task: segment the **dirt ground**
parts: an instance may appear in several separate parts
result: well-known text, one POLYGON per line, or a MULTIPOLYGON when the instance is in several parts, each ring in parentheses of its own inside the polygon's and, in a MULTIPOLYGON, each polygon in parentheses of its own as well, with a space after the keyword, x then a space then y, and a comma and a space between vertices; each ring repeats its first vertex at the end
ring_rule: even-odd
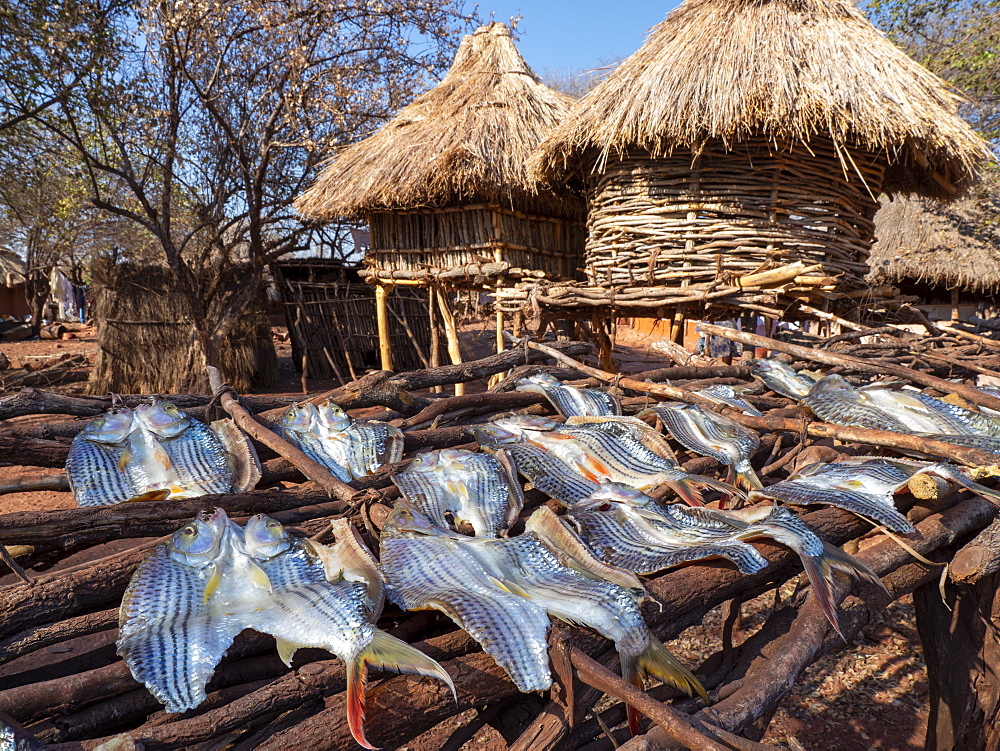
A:
MULTIPOLYGON (((915 624, 911 597, 906 597, 892 605, 860 635, 856 643, 840 655, 827 656, 808 669, 782 703, 762 742, 770 745, 800 747, 809 751, 861 751, 865 749, 922 749, 927 725, 927 677, 915 624)), ((476 709, 454 718, 448 727, 432 730, 402 748, 417 751, 442 749, 453 729, 460 732, 466 724, 482 725, 460 748, 478 751, 496 751, 508 747, 500 731, 508 728, 512 710, 477 719, 476 709)), ((66 341, 0 342, 0 351, 10 357, 12 368, 66 354, 86 354, 92 364, 98 348, 91 329, 76 331, 76 338, 66 341)), ((686 665, 695 665, 721 647, 721 610, 710 612, 703 623, 688 630, 667 645, 686 665)), ((622 329, 614 355, 622 372, 637 372, 672 364, 651 347, 648 336, 622 329)), ((69 492, 45 491, 0 495, 0 513, 71 508, 75 505, 69 492)), ((291 345, 282 340, 285 331, 275 328, 275 344, 279 358, 281 381, 260 393, 301 394, 301 383, 291 361, 291 345)), ((463 328, 463 351, 468 358, 488 355, 493 342, 492 329, 471 322, 463 328)), ((762 624, 773 601, 769 594, 744 605, 746 636, 762 624)), ((59 473, 57 469, 8 466, 0 456, 0 483, 13 476, 59 473)), ((54 388, 65 393, 83 393, 84 382, 54 388)), ((314 393, 334 387, 334 383, 309 381, 309 389, 314 393)))

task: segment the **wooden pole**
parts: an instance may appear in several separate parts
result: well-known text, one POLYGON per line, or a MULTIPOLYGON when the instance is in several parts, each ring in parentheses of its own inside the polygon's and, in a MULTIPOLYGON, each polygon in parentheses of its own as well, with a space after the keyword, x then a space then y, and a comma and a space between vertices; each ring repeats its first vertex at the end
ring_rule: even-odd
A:
MULTIPOLYGON (((435 292, 433 287, 427 286, 430 338, 430 358, 431 368, 439 367, 441 363, 440 352, 440 340, 435 292)), ((430 390, 434 393, 442 393, 443 387, 439 386, 435 386, 430 390)))
POLYGON ((381 363, 381 369, 388 371, 393 371, 391 344, 389 329, 387 305, 388 288, 379 283, 375 288, 376 303, 377 325, 381 363))
MULTIPOLYGON (((447 302, 443 287, 438 286, 434 289, 445 330, 449 354, 452 364, 460 364, 462 360, 459 344, 456 322, 447 302)), ((465 394, 465 383, 456 383, 453 388, 456 396, 465 394)))

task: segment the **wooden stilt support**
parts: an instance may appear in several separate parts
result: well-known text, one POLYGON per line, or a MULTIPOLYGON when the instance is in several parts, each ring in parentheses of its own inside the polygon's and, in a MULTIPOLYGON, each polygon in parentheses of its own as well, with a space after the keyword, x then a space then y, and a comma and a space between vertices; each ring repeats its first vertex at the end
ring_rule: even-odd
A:
MULTIPOLYGON (((445 330, 450 358, 453 364, 460 364, 462 360, 458 337, 456 322, 447 302, 443 288, 435 286, 435 294, 445 330)), ((456 383, 453 388, 456 396, 465 394, 465 383, 456 383)))
POLYGON ((387 299, 389 288, 379 283, 375 288, 377 323, 381 364, 383 370, 392 371, 393 367, 388 318, 387 299))
MULTIPOLYGON (((430 336, 430 351, 429 358, 432 369, 441 366, 440 347, 440 335, 438 321, 437 305, 434 287, 428 287, 428 305, 430 336)), ((440 393, 444 390, 442 386, 435 386, 430 390, 434 393, 440 393)))
MULTIPOLYGON (((504 351, 505 347, 504 330, 504 315, 502 311, 496 310, 496 351, 498 354, 504 351)), ((506 377, 506 373, 499 373, 489 378, 488 387, 491 388, 506 377)))

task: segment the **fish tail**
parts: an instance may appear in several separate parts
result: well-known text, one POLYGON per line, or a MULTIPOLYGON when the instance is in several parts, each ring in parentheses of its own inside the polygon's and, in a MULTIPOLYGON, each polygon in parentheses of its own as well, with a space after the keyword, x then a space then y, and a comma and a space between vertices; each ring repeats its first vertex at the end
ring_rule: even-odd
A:
POLYGON ((651 675, 663 682, 673 686, 691 696, 696 693, 708 704, 710 700, 704 687, 694 674, 681 664, 667 648, 651 633, 649 643, 645 650, 633 658, 636 664, 639 675, 651 675))
POLYGON ((968 478, 959 470, 953 470, 946 473, 941 473, 945 478, 953 481, 974 494, 1000 507, 1000 492, 985 486, 968 478))
POLYGON ((367 664, 364 651, 346 666, 347 692, 346 708, 349 727, 353 737, 358 744, 371 751, 376 751, 378 747, 371 745, 367 740, 364 733, 364 723, 366 707, 365 689, 367 670, 367 664))
POLYGON ((457 704, 457 690, 451 677, 439 663, 414 647, 383 631, 376 629, 372 639, 359 658, 367 664, 395 672, 412 674, 435 678, 445 683, 450 689, 457 704))
POLYGON ((748 461, 741 462, 736 466, 735 470, 737 477, 737 484, 743 486, 749 491, 759 491, 765 488, 750 463, 748 461))
POLYGON ((665 483, 677 496, 690 506, 699 507, 704 506, 703 498, 698 486, 688 479, 678 479, 665 483))
POLYGON ((839 571, 853 577, 866 580, 885 591, 885 587, 878 575, 863 563, 833 545, 824 542, 824 551, 819 555, 800 555, 804 569, 820 607, 838 634, 846 641, 839 624, 836 595, 834 588, 834 572, 839 571))
MULTIPOLYGON (((640 690, 644 689, 644 682, 635 657, 622 654, 620 654, 620 660, 623 679, 639 688, 640 690)), ((626 703, 626 707, 628 726, 631 736, 634 737, 639 734, 641 714, 634 708, 630 704, 626 703)))

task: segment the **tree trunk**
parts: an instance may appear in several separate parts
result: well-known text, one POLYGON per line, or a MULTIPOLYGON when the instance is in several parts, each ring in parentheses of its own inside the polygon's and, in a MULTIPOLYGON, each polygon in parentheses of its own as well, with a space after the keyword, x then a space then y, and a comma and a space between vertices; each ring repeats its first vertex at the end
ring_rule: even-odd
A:
POLYGON ((1000 623, 1000 599, 997 595, 1000 573, 994 573, 980 579, 974 586, 948 587, 946 594, 954 609, 951 613, 942 602, 937 580, 920 587, 913 594, 918 629, 925 653, 930 691, 930 714, 925 748, 929 751, 944 751, 949 749, 994 751, 1000 748, 1000 679, 997 675, 997 667, 1000 663, 1000 639, 997 628, 1000 623))

